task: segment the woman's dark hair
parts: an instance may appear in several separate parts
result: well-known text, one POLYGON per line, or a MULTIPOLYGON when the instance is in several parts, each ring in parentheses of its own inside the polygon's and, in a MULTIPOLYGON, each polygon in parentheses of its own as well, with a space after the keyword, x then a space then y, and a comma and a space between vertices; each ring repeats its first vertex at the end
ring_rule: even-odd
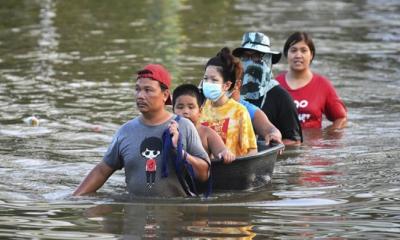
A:
POLYGON ((304 41, 309 48, 312 54, 311 63, 314 58, 316 53, 315 50, 315 46, 310 35, 308 33, 298 31, 300 32, 295 32, 289 36, 284 45, 283 52, 285 57, 287 58, 288 52, 290 47, 299 42, 304 41))
POLYGON ((235 84, 237 79, 241 79, 243 74, 243 68, 239 59, 232 55, 230 50, 228 47, 224 47, 218 52, 216 56, 210 59, 207 63, 205 67, 206 68, 211 65, 216 66, 218 71, 223 77, 224 82, 230 81, 232 83, 228 91, 232 90, 235 84))
POLYGON ((192 84, 182 84, 175 88, 173 92, 173 99, 172 97, 173 104, 173 108, 175 108, 176 100, 181 96, 186 96, 184 95, 195 97, 198 105, 200 107, 203 105, 205 98, 198 87, 192 84))

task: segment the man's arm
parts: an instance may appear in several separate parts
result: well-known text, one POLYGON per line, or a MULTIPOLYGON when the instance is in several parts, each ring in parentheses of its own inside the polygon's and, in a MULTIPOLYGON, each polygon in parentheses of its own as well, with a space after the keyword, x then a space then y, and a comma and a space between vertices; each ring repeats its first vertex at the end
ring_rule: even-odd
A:
POLYGON ((209 172, 210 164, 209 159, 207 159, 205 160, 198 157, 196 157, 190 154, 183 150, 184 152, 183 154, 187 153, 186 158, 186 160, 191 164, 198 180, 203 181, 203 182, 208 180, 210 171, 209 172))
MULTIPOLYGON (((209 169, 211 165, 209 160, 208 157, 206 159, 202 159, 198 157, 196 157, 190 154, 187 151, 183 150, 182 154, 184 157, 186 153, 186 159, 192 166, 196 176, 196 178, 200 180, 200 181, 204 181, 208 180, 209 176, 209 169)), ((174 120, 173 119, 169 125, 169 129, 170 133, 172 136, 172 144, 175 149, 177 148, 179 133, 179 129, 178 131, 179 124, 174 120)), ((205 151, 202 146, 200 138, 196 129, 192 123, 190 121, 191 126, 192 126, 191 130, 197 135, 197 142, 202 150, 207 155, 205 151)), ((189 120, 187 120, 188 122, 189 124, 189 120)))
POLYGON ((107 164, 102 161, 96 165, 81 183, 75 191, 74 190, 73 196, 79 196, 91 193, 95 193, 107 180, 115 171, 115 169, 113 169, 107 165, 107 164))
POLYGON ((271 141, 279 143, 282 143, 282 136, 280 132, 269 120, 267 116, 262 110, 259 109, 255 112, 253 122, 253 126, 257 135, 264 137, 265 141, 265 144, 268 145, 271 141))

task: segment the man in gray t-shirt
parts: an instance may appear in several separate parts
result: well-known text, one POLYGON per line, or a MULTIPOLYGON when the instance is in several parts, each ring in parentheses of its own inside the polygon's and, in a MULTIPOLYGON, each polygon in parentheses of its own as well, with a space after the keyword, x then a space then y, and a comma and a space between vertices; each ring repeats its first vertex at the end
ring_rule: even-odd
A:
POLYGON ((175 170, 174 158, 166 158, 168 163, 163 162, 163 153, 164 145, 168 143, 163 136, 166 130, 171 137, 171 147, 170 152, 175 152, 174 156, 181 154, 192 167, 195 179, 205 182, 209 176, 210 159, 202 146, 200 138, 195 127, 189 120, 182 118, 175 122, 176 116, 165 110, 165 104, 171 104, 170 89, 170 76, 163 66, 156 64, 149 64, 139 71, 136 84, 136 105, 141 115, 122 125, 115 135, 102 161, 94 167, 72 195, 81 195, 96 192, 116 170, 125 168, 125 175, 128 191, 135 196, 167 197, 186 196, 188 191, 179 180, 175 170), (178 146, 182 143, 182 149, 178 146))
MULTIPOLYGON (((123 125, 117 132, 104 157, 104 162, 112 168, 117 169, 125 168, 126 181, 129 192, 135 195, 146 196, 181 196, 185 194, 177 178, 172 161, 169 161, 168 171, 169 175, 166 179, 161 179, 162 154, 163 146, 161 137, 164 131, 176 116, 172 116, 168 121, 158 125, 152 126, 144 124, 138 117, 123 125)), ((200 158, 207 159, 207 155, 202 147, 200 139, 194 126, 189 120, 182 118, 178 121, 179 127, 179 131, 182 136, 182 140, 183 148, 189 153, 200 158)))

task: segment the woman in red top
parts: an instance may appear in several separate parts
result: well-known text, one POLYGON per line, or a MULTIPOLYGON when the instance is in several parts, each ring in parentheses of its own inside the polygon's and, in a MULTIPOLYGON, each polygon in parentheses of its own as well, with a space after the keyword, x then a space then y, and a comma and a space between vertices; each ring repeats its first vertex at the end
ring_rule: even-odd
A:
POLYGON ((335 130, 345 127, 347 119, 347 111, 345 105, 339 97, 330 81, 326 78, 311 71, 310 65, 315 56, 315 47, 311 38, 306 32, 294 32, 287 40, 283 48, 284 55, 287 59, 289 67, 288 71, 278 75, 276 79, 291 95, 296 105, 298 112, 302 128, 322 128, 322 113, 329 120, 333 122, 328 128, 328 130, 335 130))

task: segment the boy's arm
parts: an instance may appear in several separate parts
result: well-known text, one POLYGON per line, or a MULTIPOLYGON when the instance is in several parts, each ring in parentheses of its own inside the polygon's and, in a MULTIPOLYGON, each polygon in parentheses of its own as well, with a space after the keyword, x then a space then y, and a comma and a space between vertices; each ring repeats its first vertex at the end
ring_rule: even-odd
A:
POLYGON ((203 182, 208 180, 210 171, 209 172, 210 166, 209 158, 205 160, 198 157, 196 157, 188 153, 184 150, 183 151, 183 155, 186 155, 186 160, 190 163, 193 168, 193 169, 196 174, 197 179, 198 179, 203 182))
POLYGON ((222 159, 225 163, 230 163, 236 159, 235 155, 229 151, 226 147, 222 139, 218 134, 217 132, 210 128, 208 128, 207 131, 207 135, 208 145, 214 158, 222 159))

